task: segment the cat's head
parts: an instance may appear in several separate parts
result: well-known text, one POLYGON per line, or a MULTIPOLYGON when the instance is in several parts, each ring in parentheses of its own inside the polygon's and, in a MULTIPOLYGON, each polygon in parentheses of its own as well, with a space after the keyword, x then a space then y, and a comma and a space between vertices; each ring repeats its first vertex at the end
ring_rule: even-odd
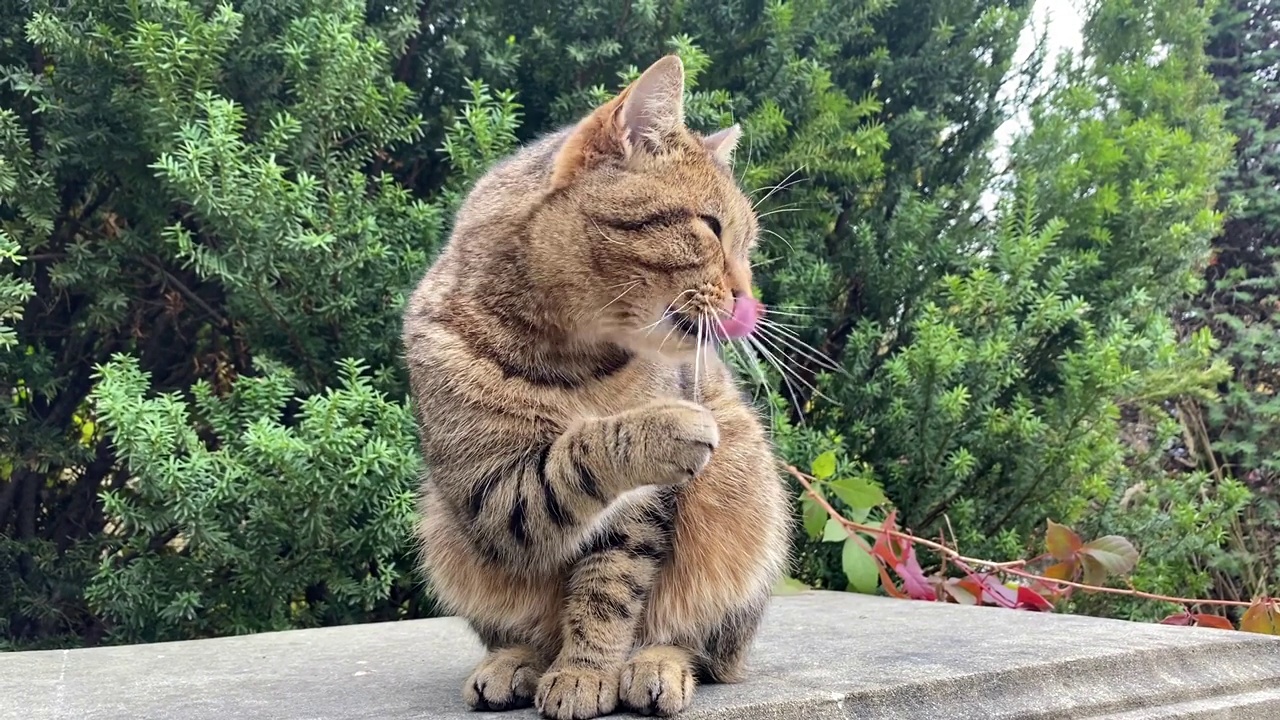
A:
POLYGON ((659 59, 621 93, 581 120, 570 132, 553 159, 544 205, 534 220, 536 235, 552 240, 541 244, 541 270, 561 273, 577 331, 599 335, 637 351, 680 357, 696 349, 699 337, 705 345, 751 334, 765 308, 753 296, 749 254, 757 242, 758 226, 752 205, 733 178, 730 163, 741 131, 737 125, 703 137, 684 124, 684 67, 676 55, 659 59))

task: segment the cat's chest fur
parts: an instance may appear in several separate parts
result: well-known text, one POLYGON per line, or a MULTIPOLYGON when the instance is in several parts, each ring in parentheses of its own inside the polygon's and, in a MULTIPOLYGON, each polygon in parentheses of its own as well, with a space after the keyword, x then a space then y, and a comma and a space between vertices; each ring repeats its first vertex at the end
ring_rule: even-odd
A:
POLYGON ((615 414, 659 400, 694 400, 693 366, 679 366, 634 359, 625 369, 611 376, 586 385, 574 393, 581 410, 591 415, 604 416, 615 414))

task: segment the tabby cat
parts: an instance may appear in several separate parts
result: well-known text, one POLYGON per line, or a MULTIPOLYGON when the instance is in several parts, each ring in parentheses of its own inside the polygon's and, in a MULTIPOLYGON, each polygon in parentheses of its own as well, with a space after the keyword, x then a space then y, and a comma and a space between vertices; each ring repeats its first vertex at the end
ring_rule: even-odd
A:
POLYGON ((684 65, 670 55, 577 124, 541 138, 488 171, 464 200, 448 243, 416 289, 406 309, 403 336, 427 472, 422 489, 418 532, 425 575, 440 604, 467 619, 489 652, 464 684, 463 697, 473 709, 496 710, 535 706, 545 718, 593 718, 623 707, 648 714, 673 715, 690 706, 697 680, 736 683, 770 595, 788 556, 789 502, 761 424, 715 351, 719 344, 750 335, 765 309, 752 295, 749 253, 759 234, 752 206, 733 178, 729 162, 741 131, 737 125, 705 137, 684 127, 684 65))

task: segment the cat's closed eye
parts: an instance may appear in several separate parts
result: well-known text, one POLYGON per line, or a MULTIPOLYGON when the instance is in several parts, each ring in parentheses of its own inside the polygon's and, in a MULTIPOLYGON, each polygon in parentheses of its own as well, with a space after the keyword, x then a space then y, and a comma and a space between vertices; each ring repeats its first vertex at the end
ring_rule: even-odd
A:
POLYGON ((720 221, 716 217, 709 215, 701 215, 700 219, 705 222, 719 240, 721 237, 722 229, 720 221))

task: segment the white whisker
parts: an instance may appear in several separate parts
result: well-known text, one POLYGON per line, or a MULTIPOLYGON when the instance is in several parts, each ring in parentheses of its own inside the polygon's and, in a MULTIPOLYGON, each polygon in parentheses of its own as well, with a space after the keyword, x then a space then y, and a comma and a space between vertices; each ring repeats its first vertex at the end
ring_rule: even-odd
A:
MULTIPOLYGON (((804 180, 804 177, 788 186, 787 182, 795 175, 805 168, 804 164, 802 166, 794 170, 778 184, 772 187, 768 193, 754 204, 752 208, 753 211, 761 204, 769 199, 774 193, 798 183, 804 180)), ((759 192, 759 189, 750 193, 759 192)))
MULTIPOLYGON (((675 309, 668 308, 659 318, 658 320, 639 329, 642 331, 648 330, 647 337, 659 324, 673 315, 680 312, 692 302, 693 297, 683 305, 675 309)), ((684 290, 672 301, 672 305, 680 299, 684 294, 694 293, 694 290, 684 290)))
POLYGON ((762 321, 759 327, 760 331, 773 339, 780 344, 803 355, 809 359, 832 371, 847 375, 850 374, 834 360, 788 331, 772 323, 767 324, 762 321))
MULTIPOLYGON (((816 386, 810 383, 801 377, 799 373, 793 373, 796 380, 803 384, 817 396, 835 404, 832 399, 819 391, 816 386)), ((787 353, 772 342, 768 336, 764 335, 754 335, 759 341, 765 344, 785 357, 787 353)))
POLYGON ((766 228, 760 228, 761 232, 765 232, 770 234, 782 241, 787 247, 793 251, 795 249, 787 239, 773 230, 766 228))
POLYGON ((609 237, 599 226, 593 218, 592 223, 596 230, 607 242, 618 245, 626 245, 622 242, 609 237))
MULTIPOLYGON (((792 329, 801 330, 807 329, 811 326, 791 323, 785 323, 774 320, 769 320, 770 324, 776 326, 792 329)), ((764 318, 760 319, 764 321, 764 318)))
POLYGON ((677 329, 675 325, 673 325, 667 334, 659 344, 658 349, 660 350, 664 347, 666 342, 670 337, 677 329))
POLYGON ((795 207, 779 207, 757 215, 757 219, 762 219, 771 215, 786 212, 798 212, 803 210, 803 208, 795 207))
MULTIPOLYGON (((761 385, 767 386, 767 381, 759 364, 754 354, 748 351, 744 341, 734 342, 731 338, 725 346, 735 351, 733 352, 748 361, 755 373, 756 378, 761 385)), ((728 334, 722 322, 718 316, 713 316, 712 319, 715 323, 722 337, 728 338, 728 334)))
POLYGON ((830 311, 824 308, 816 308, 801 306, 785 306, 787 309, 781 309, 777 307, 771 307, 767 308, 767 315, 779 315, 807 319, 812 320, 817 318, 810 312, 796 312, 796 310, 817 312, 830 315, 830 311))
MULTIPOLYGON (((734 355, 741 359, 747 370, 753 377, 755 387, 751 402, 752 406, 758 401, 761 389, 769 390, 769 382, 755 354, 751 349, 745 339, 729 340, 725 344, 726 348, 732 351, 734 355)), ((775 432, 776 424, 776 408, 771 401, 767 403, 769 411, 769 433, 775 432)), ((718 315, 712 317, 722 337, 728 338, 728 334, 718 315)), ((727 314, 720 310, 720 314, 727 314)))
POLYGON ((642 281, 636 280, 612 300, 607 303, 598 310, 596 312, 592 317, 597 317, 606 309, 611 305, 619 300, 628 293, 640 285, 642 281))
MULTIPOLYGON (((761 344, 755 337, 748 335, 746 338, 750 343, 760 354, 764 359, 778 371, 781 378, 789 390, 793 398, 799 398, 800 394, 792 383, 788 374, 783 368, 778 359, 761 344)), ((796 411, 799 416, 802 424, 804 420, 803 407, 796 406, 796 411)))
POLYGON ((777 408, 770 393, 771 387, 755 353, 745 338, 734 345, 735 349, 741 348, 742 355, 747 358, 752 369, 757 379, 756 391, 753 396, 753 404, 759 399, 761 387, 766 392, 766 403, 769 413, 769 433, 771 437, 777 428, 777 408))
POLYGON ((693 396, 695 402, 701 402, 699 379, 700 381, 700 364, 702 352, 703 334, 703 329, 705 322, 705 318, 700 314, 697 321, 697 332, 695 350, 694 387, 693 396))

